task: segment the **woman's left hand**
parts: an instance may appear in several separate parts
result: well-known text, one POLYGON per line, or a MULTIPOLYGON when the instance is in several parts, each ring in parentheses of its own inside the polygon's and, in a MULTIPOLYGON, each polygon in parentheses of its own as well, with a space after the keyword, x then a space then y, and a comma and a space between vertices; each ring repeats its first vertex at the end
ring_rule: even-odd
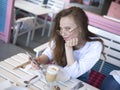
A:
POLYGON ((72 38, 69 40, 67 40, 65 44, 67 45, 65 46, 71 47, 76 46, 78 43, 78 38, 72 38))

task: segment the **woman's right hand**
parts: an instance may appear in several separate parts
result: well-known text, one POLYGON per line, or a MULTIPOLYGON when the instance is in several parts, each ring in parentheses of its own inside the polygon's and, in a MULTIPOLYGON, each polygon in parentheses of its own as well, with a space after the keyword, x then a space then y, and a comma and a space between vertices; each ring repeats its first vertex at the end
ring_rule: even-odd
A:
POLYGON ((37 70, 41 69, 40 68, 40 64, 37 62, 39 58, 35 58, 33 61, 30 57, 29 59, 33 68, 35 68, 37 70))

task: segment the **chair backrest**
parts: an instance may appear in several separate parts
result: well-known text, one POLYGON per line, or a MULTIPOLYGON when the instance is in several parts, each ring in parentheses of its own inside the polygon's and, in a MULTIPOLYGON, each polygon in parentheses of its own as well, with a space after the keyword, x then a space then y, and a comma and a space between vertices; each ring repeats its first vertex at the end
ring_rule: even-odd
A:
POLYGON ((36 52, 36 57, 38 57, 42 52, 43 51, 48 47, 49 42, 47 42, 35 48, 34 47, 34 51, 36 52))
POLYGON ((21 18, 17 20, 16 19, 15 26, 15 30, 19 30, 19 32, 25 30, 32 30, 34 27, 35 17, 23 17, 25 18, 21 18))
POLYGON ((65 8, 65 3, 67 3, 63 0, 48 0, 47 7, 52 9, 52 11, 53 9, 55 13, 56 13, 65 8))
POLYGON ((99 28, 97 28, 93 26, 88 26, 89 30, 94 33, 98 35, 99 37, 100 35, 100 38, 104 41, 105 49, 104 51, 106 56, 106 61, 103 56, 101 56, 101 59, 104 60, 107 62, 119 67, 120 67, 120 36, 110 32, 103 30, 99 28))
POLYGON ((67 4, 69 4, 68 0, 64 1, 66 0, 48 0, 47 5, 47 7, 51 9, 53 11, 52 15, 50 12, 49 16, 53 18, 55 17, 56 13, 57 13, 65 8, 66 8, 67 4))
POLYGON ((44 0, 25 0, 27 1, 38 5, 42 5, 44 2, 44 0))
POLYGON ((28 33, 27 37, 26 46, 28 46, 30 37, 31 31, 34 30, 35 24, 34 25, 35 19, 35 17, 25 17, 23 18, 18 19, 14 22, 13 31, 13 44, 16 44, 17 38, 17 37, 22 35, 26 33, 28 33))

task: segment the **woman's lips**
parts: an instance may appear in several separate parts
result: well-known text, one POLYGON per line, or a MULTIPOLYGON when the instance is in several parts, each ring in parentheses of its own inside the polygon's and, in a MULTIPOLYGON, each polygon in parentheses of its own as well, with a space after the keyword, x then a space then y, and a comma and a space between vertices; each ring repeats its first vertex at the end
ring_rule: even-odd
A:
POLYGON ((70 37, 63 37, 66 42, 69 38, 70 37))

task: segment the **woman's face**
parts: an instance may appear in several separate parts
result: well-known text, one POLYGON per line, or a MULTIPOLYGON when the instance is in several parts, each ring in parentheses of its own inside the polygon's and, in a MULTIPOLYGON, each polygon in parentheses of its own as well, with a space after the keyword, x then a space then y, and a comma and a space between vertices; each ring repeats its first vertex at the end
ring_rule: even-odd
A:
POLYGON ((80 29, 76 24, 72 16, 65 16, 67 17, 62 17, 60 20, 60 34, 63 38, 65 41, 70 40, 70 39, 78 37, 80 32, 80 29))

